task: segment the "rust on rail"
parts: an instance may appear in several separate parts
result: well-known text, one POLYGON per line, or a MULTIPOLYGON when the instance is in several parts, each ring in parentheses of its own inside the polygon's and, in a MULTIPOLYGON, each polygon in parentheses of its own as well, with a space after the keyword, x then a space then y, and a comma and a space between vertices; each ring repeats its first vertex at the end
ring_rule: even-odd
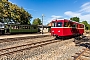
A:
MULTIPOLYGON (((11 55, 13 53, 18 52, 22 51, 21 52, 25 50, 32 49, 30 48, 35 48, 40 46, 44 46, 52 43, 58 42, 60 41, 51 40, 47 40, 49 41, 43 41, 43 44, 40 42, 37 43, 41 43, 41 44, 33 46, 26 48, 14 51, 6 53, 0 54, 0 56, 7 55, 11 55)), ((5 49, 1 49, 4 50, 5 50, 5 49)), ((13 48, 15 48, 14 46, 13 48)), ((11 48, 7 48, 9 49, 11 48)), ((7 50, 7 49, 6 49, 6 50, 7 50)))
POLYGON ((35 44, 33 45, 41 43, 43 42, 43 43, 51 41, 53 41, 53 39, 51 40, 44 41, 32 43, 23 45, 13 47, 2 49, 0 49, 0 51, 11 49, 12 49, 25 46, 29 46, 35 44))
POLYGON ((77 60, 89 49, 87 48, 77 56, 74 60, 77 60))

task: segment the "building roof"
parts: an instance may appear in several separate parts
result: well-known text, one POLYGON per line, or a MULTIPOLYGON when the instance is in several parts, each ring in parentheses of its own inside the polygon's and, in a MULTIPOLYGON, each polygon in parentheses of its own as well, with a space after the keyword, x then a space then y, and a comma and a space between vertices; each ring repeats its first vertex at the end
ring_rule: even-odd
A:
MULTIPOLYGON (((44 28, 48 28, 52 26, 43 25, 44 28)), ((38 27, 42 28, 42 25, 38 25, 38 27)))

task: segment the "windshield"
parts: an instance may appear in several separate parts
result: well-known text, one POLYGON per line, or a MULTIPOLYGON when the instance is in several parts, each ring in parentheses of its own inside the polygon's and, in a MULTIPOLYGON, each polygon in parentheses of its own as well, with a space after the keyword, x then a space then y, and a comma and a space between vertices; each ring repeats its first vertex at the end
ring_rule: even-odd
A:
POLYGON ((57 27, 62 27, 62 22, 57 22, 57 27))

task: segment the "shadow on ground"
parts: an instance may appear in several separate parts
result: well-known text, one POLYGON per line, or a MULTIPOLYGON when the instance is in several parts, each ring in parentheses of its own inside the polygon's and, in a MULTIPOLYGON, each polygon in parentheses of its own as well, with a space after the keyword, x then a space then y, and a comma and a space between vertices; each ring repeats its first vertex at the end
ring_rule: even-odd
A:
POLYGON ((82 46, 90 49, 90 38, 86 36, 85 36, 82 38, 78 37, 74 38, 74 43, 75 41, 76 46, 82 46))

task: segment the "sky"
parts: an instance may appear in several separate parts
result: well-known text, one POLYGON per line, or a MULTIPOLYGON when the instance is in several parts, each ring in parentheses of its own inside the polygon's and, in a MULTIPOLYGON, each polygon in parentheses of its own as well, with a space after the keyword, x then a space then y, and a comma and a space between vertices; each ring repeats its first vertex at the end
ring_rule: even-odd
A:
POLYGON ((76 17, 76 16, 80 18, 80 21, 85 21, 86 20, 90 25, 90 0, 10 0, 8 1, 19 6, 20 7, 22 7, 31 14, 33 18, 31 20, 31 24, 33 20, 33 19, 38 18, 40 18, 42 21, 42 13, 44 15, 43 20, 44 25, 48 24, 50 22, 54 19, 61 18, 66 19, 70 19, 72 17, 76 17))

